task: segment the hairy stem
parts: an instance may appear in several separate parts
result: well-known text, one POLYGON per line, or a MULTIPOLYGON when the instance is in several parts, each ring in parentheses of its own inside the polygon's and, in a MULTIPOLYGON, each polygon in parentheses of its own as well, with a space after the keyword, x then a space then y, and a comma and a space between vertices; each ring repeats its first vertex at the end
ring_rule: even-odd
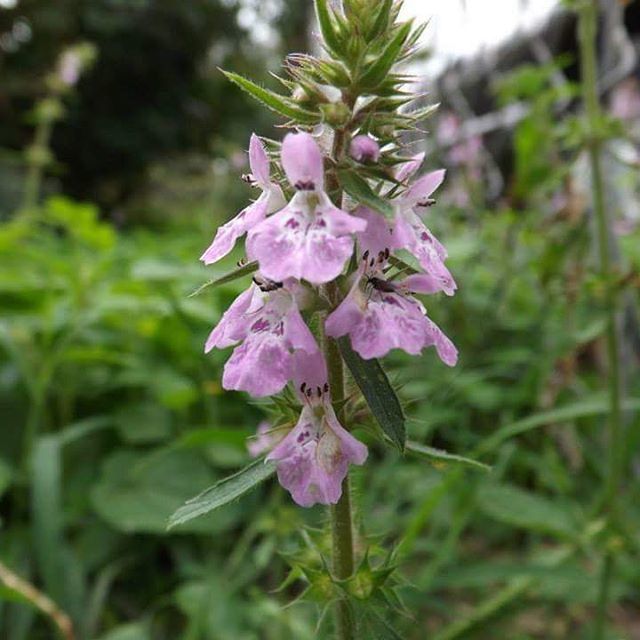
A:
MULTIPOLYGON (((604 287, 604 303, 606 307, 607 321, 606 335, 608 368, 609 410, 608 456, 604 490, 604 506, 610 525, 615 517, 620 480, 624 460, 621 436, 621 384, 619 346, 617 323, 617 295, 614 283, 610 243, 609 223, 605 206, 605 192, 602 165, 602 113, 598 90, 596 41, 597 32, 598 0, 583 0, 579 20, 579 33, 581 60, 582 88, 589 134, 588 152, 591 171, 591 180, 596 239, 599 261, 599 271, 604 287)), ((614 560, 610 551, 605 551, 600 579, 599 598, 594 634, 595 640, 602 640, 605 636, 606 618, 614 560)))

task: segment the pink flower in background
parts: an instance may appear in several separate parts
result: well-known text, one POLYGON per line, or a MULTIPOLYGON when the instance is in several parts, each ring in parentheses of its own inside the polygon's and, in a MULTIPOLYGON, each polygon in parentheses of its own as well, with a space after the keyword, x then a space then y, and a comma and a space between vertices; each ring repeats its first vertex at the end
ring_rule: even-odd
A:
POLYGON ((70 87, 76 85, 80 78, 82 67, 82 62, 81 58, 76 51, 71 50, 66 52, 61 56, 58 68, 58 73, 60 78, 64 84, 70 87))
POLYGON ((304 279, 311 283, 319 284, 331 281, 340 274, 353 249, 353 233, 364 230, 366 223, 334 206, 324 190, 324 171, 322 154, 313 137, 307 133, 287 134, 283 142, 281 160, 289 181, 296 190, 296 194, 285 208, 249 230, 247 245, 248 255, 259 262, 260 269, 264 276, 273 280, 282 281, 288 278, 304 279))
POLYGON ((637 120, 640 116, 640 89, 638 82, 635 78, 628 78, 616 86, 612 92, 610 100, 610 112, 616 117, 629 121, 637 120))
POLYGON ((412 294, 417 293, 431 294, 441 290, 443 284, 439 278, 429 273, 413 275, 398 281, 390 281, 385 278, 384 271, 389 254, 389 248, 380 249, 379 254, 374 252, 384 245, 384 221, 373 222, 377 214, 368 211, 370 221, 364 236, 371 236, 361 240, 361 246, 366 247, 360 268, 356 274, 352 287, 345 299, 327 318, 325 328, 327 335, 336 338, 349 335, 352 347, 362 358, 367 359, 383 357, 395 347, 417 356, 426 347, 435 346, 441 360, 450 367, 457 363, 457 349, 439 328, 427 317, 424 307, 412 294))
POLYGON ((218 228, 216 235, 212 243, 200 258, 206 265, 214 263, 227 255, 233 248, 237 240, 258 223, 265 219, 268 214, 278 210, 284 205, 285 201, 280 187, 271 181, 269 169, 270 165, 268 156, 261 141, 256 134, 252 134, 250 143, 249 156, 251 172, 250 180, 263 191, 258 199, 243 210, 231 220, 218 228))
POLYGON ((414 255, 423 269, 430 275, 439 280, 442 284, 441 289, 448 295, 453 295, 457 287, 451 274, 444 263, 448 256, 444 247, 424 224, 416 212, 417 207, 428 207, 435 203, 431 196, 444 180, 445 170, 438 170, 424 175, 413 182, 404 194, 394 202, 396 209, 394 229, 394 241, 398 247, 404 248, 414 255))
POLYGON ((293 354, 297 349, 311 353, 318 351, 318 344, 302 318, 296 300, 296 282, 276 283, 257 276, 253 285, 236 299, 210 334, 205 347, 206 354, 214 348, 223 348, 239 344, 224 367, 223 384, 224 389, 245 391, 258 398, 275 394, 281 391, 293 376, 293 354))
POLYGON ((371 137, 367 135, 358 135, 351 141, 350 148, 350 154, 352 158, 361 163, 377 162, 380 156, 380 148, 377 142, 371 137))
POLYGON ((325 360, 320 352, 311 355, 298 351, 295 360, 294 381, 303 405, 299 420, 294 428, 273 450, 266 458, 277 462, 277 475, 282 486, 290 492, 294 501, 301 506, 309 507, 315 504, 336 504, 342 494, 342 483, 347 474, 350 463, 362 465, 367 457, 367 448, 340 425, 331 404, 325 360))

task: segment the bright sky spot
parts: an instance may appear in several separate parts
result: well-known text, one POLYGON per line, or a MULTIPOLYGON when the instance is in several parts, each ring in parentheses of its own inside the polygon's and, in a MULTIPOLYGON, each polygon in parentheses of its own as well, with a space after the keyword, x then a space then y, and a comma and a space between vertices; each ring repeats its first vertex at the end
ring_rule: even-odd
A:
POLYGON ((405 0, 403 17, 416 17, 423 21, 431 18, 430 22, 423 37, 423 44, 434 49, 434 58, 429 65, 434 70, 442 68, 446 63, 459 58, 472 55, 484 48, 489 48, 501 43, 520 30, 529 30, 548 17, 552 9, 558 4, 558 0, 405 0))

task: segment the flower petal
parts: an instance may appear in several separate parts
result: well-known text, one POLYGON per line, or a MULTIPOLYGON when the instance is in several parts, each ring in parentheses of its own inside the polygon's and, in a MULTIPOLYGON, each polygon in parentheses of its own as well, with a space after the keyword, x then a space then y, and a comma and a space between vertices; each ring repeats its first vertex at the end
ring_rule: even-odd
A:
POLYGON ((356 235, 359 247, 359 255, 369 252, 370 257, 376 257, 387 248, 391 251, 398 248, 398 243, 393 234, 393 225, 388 222, 383 216, 365 207, 361 206, 354 211, 354 215, 366 221, 367 225, 365 230, 357 233, 356 235))
POLYGON ((319 348, 315 338, 304 321, 296 305, 292 304, 291 308, 284 318, 285 328, 285 336, 291 347, 296 350, 302 350, 310 354, 319 352, 319 348))
POLYGON ((415 174, 422 164, 426 155, 423 151, 413 157, 410 161, 400 164, 396 170, 395 177, 398 182, 404 182, 410 178, 415 174))
POLYGON ((257 135, 253 133, 250 140, 249 155, 249 161, 253 178, 260 187, 264 190, 268 190, 270 185, 270 164, 269 159, 262 142, 257 135))
POLYGON ((427 342, 425 346, 429 346, 434 345, 441 360, 446 364, 451 367, 456 365, 458 358, 458 351, 452 342, 433 321, 427 318, 428 322, 427 335, 427 342))
POLYGON ((267 213, 269 198, 269 192, 264 192, 257 201, 253 203, 242 211, 230 221, 219 227, 212 243, 203 254, 200 259, 207 265, 214 263, 226 256, 233 248, 237 239, 243 235, 250 229, 265 218, 267 213))
POLYGON ((309 133, 291 133, 286 136, 282 144, 281 157, 283 167, 291 185, 297 189, 322 191, 324 187, 324 170, 322 153, 314 138, 309 133))
POLYGON ((209 352, 214 348, 225 348, 233 345, 246 337, 251 321, 247 319, 246 314, 250 307, 258 301, 254 298, 258 297, 256 287, 252 286, 237 297, 228 309, 223 315, 220 321, 211 332, 206 342, 205 349, 205 353, 209 352))
POLYGON ((282 336, 277 336, 268 331, 260 331, 249 335, 241 345, 236 348, 224 367, 223 380, 223 387, 228 390, 245 391, 255 397, 263 397, 277 394, 283 389, 291 378, 292 368, 292 355, 285 345, 282 336))
POLYGON ((410 208, 423 201, 427 200, 443 182, 445 178, 446 171, 443 169, 427 173, 415 181, 405 193, 402 197, 403 206, 410 208))

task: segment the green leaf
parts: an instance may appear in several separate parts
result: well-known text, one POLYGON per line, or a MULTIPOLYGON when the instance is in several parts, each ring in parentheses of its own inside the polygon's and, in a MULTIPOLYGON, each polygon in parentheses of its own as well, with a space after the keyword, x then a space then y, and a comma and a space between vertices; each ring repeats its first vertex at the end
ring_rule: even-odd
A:
POLYGON ((373 40, 377 37, 385 32, 389 24, 391 8, 394 0, 383 0, 380 5, 376 18, 371 28, 366 35, 366 39, 369 41, 373 40))
MULTIPOLYGON (((202 487, 212 484, 217 478, 200 454, 193 451, 161 448, 150 453, 142 454, 132 450, 121 450, 109 457, 103 465, 100 478, 91 493, 91 502, 96 512, 114 529, 127 533, 144 533, 161 534, 166 532, 167 521, 177 505, 182 503, 202 487)), ((232 508, 211 518, 202 518, 185 526, 182 531, 208 533, 225 531, 237 523, 240 513, 238 509, 232 508)))
POLYGON ((4 493, 10 486, 13 481, 14 475, 14 471, 12 467, 6 462, 0 458, 0 498, 4 493))
POLYGON ((366 181, 355 172, 348 170, 339 170, 339 177, 340 182, 345 191, 356 201, 382 214, 387 218, 392 218, 394 213, 393 208, 390 203, 375 193, 366 181))
POLYGON ((526 577, 521 577, 515 579, 506 587, 480 604, 468 617, 458 620, 434 636, 432 640, 454 640, 467 636, 479 627, 485 625, 492 619, 498 616, 509 606, 524 595, 534 583, 533 579, 526 577))
POLYGON ((175 527, 219 508, 237 499, 253 489, 259 484, 269 478, 275 472, 276 464, 271 462, 264 463, 263 459, 258 459, 235 474, 224 479, 190 500, 176 511, 169 520, 169 528, 175 527))
POLYGON ((403 24, 398 30, 394 37, 366 70, 359 80, 359 85, 365 88, 375 88, 383 81, 399 57, 412 28, 412 22, 410 21, 403 24))
POLYGON ((407 441, 406 446, 407 452, 426 459, 432 463, 438 468, 445 468, 451 465, 462 465, 469 466, 486 471, 492 471, 490 466, 473 459, 450 453, 446 451, 434 448, 412 441, 407 441))
POLYGON ((313 112, 302 108, 298 106, 292 101, 270 90, 266 89, 235 73, 222 70, 226 77, 243 90, 270 109, 278 114, 302 124, 316 124, 320 118, 319 114, 313 112))
POLYGON ((404 640, 404 638, 386 619, 380 609, 384 612, 385 608, 380 606, 380 604, 375 598, 374 603, 361 603, 354 601, 352 603, 356 616, 356 622, 358 630, 358 636, 370 640, 404 640))
POLYGON ((578 532, 578 524, 573 514, 566 505, 521 489, 511 485, 490 483, 483 486, 478 492, 477 499, 479 508, 487 515, 499 521, 509 525, 537 532, 551 534, 564 539, 573 539, 578 532))
POLYGON ((189 294, 189 297, 194 297, 200 294, 205 290, 211 287, 214 287, 229 283, 246 276, 258 270, 258 263, 254 261, 241 266, 222 276, 211 280, 205 283, 189 294))
POLYGON ((321 32, 325 43, 329 49, 339 57, 344 56, 344 47, 342 43, 330 9, 326 0, 316 0, 315 5, 317 17, 321 32))
MULTIPOLYGON (((575 419, 605 414, 609 412, 609 405, 607 399, 598 399, 582 401, 548 411, 538 413, 500 428, 479 445, 477 452, 482 454, 493 450, 503 442, 513 437, 534 429, 556 423, 569 421, 575 419)), ((634 411, 640 409, 640 398, 630 398, 623 402, 623 411, 634 411)))
POLYGON ((404 452, 406 437, 405 418, 399 401, 380 363, 375 359, 365 360, 352 350, 348 337, 338 339, 338 344, 343 358, 362 393, 373 415, 384 432, 398 449, 404 452))
POLYGON ((52 435, 39 438, 34 445, 31 461, 31 501, 34 550, 40 575, 42 576, 47 593, 58 602, 63 602, 64 584, 62 501, 61 489, 62 473, 62 464, 59 439, 52 435))

